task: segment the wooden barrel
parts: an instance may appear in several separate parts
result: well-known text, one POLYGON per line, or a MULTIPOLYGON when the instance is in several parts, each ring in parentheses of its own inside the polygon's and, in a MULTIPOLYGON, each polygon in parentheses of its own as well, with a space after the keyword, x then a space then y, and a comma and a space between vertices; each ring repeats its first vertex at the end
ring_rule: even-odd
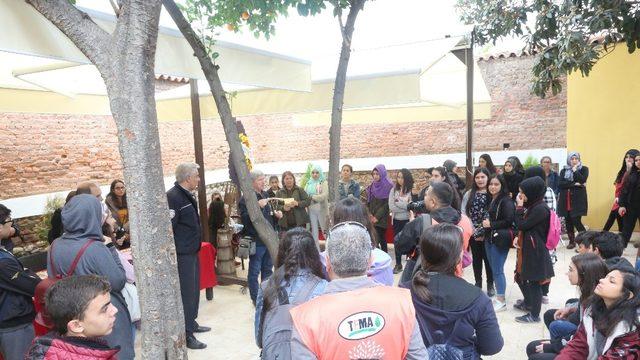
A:
POLYGON ((225 275, 229 275, 236 276, 236 272, 235 259, 231 242, 232 238, 232 234, 231 231, 223 229, 218 229, 217 241, 218 245, 217 252, 217 262, 216 267, 218 274, 225 275))

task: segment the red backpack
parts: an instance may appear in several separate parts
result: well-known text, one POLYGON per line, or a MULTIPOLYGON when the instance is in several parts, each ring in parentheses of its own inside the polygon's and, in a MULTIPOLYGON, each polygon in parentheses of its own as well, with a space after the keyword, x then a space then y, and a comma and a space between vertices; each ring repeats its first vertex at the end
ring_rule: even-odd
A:
MULTIPOLYGON (((53 324, 46 310, 45 303, 45 296, 48 289, 59 280, 63 278, 63 275, 57 273, 54 263, 53 256, 53 248, 55 241, 51 245, 49 251, 49 262, 51 265, 51 271, 54 277, 49 277, 42 280, 36 287, 34 293, 34 303, 37 313, 35 321, 38 325, 51 329, 53 328, 53 324)), ((95 240, 89 240, 80 249, 74 259, 70 267, 67 277, 72 276, 82 255, 86 250, 95 240)))
POLYGON ((546 246, 548 250, 552 250, 556 248, 561 238, 561 225, 560 220, 556 212, 550 209, 549 226, 549 230, 547 235, 546 246))

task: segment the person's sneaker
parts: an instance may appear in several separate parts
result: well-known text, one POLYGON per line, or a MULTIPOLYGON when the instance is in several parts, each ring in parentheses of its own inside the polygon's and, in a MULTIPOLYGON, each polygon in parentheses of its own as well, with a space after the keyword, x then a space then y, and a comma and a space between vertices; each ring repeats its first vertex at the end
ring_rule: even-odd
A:
POLYGON ((529 310, 523 300, 523 302, 516 303, 513 307, 518 310, 528 312, 529 310))
POLYGON ((515 303, 514 305, 520 305, 524 304, 524 299, 518 299, 515 303))
POLYGON ((496 299, 493 303, 494 312, 506 311, 506 302, 501 302, 497 300, 496 299))
POLYGON ((575 242, 570 242, 567 246, 566 248, 569 249, 574 249, 576 246, 575 242))
POLYGON ((515 321, 521 323, 536 323, 540 322, 540 318, 538 317, 536 318, 534 317, 529 313, 526 314, 515 318, 515 321))
POLYGON ((398 264, 394 267, 393 272, 395 274, 397 274, 402 272, 403 268, 401 264, 398 264))
POLYGON ((492 297, 494 297, 496 293, 495 291, 495 287, 492 285, 488 285, 487 290, 487 296, 491 298, 492 297))
POLYGON ((547 296, 542 296, 542 301, 541 299, 542 304, 548 304, 549 302, 549 297, 547 296))

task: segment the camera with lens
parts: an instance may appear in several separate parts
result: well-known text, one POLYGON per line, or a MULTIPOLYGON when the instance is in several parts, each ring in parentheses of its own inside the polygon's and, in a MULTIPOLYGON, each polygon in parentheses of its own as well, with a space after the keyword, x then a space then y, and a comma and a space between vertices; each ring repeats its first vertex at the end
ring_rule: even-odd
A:
POLYGON ((115 232, 116 238, 117 239, 119 239, 125 236, 126 235, 126 231, 125 231, 124 227, 120 226, 118 226, 115 232))
POLYGON ((408 211, 421 212, 426 212, 426 210, 425 205, 423 200, 419 201, 415 201, 411 202, 407 205, 407 209, 408 211))

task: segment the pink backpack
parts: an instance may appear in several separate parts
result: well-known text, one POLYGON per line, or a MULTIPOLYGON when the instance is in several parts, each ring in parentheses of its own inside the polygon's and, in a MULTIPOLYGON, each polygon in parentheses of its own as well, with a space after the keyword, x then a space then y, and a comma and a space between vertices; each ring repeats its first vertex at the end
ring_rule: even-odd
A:
POLYGON ((561 225, 560 220, 556 212, 550 209, 549 230, 547 235, 546 246, 548 250, 552 250, 556 248, 560 240, 561 236, 561 225))

